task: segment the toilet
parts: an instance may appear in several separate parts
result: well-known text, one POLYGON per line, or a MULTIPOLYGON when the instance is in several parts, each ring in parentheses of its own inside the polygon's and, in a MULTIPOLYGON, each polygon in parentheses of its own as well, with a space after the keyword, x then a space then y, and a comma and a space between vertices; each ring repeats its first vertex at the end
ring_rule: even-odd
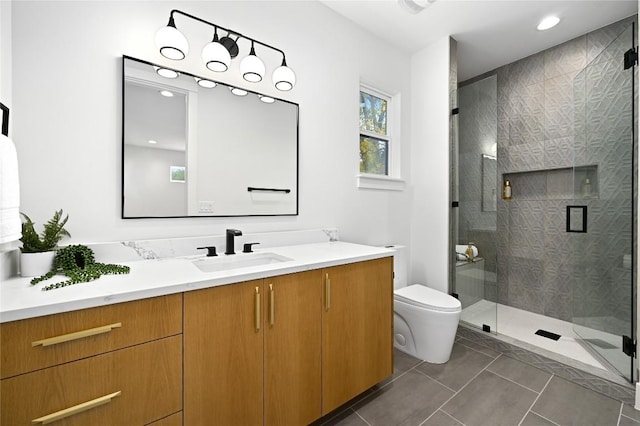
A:
POLYGON ((406 277, 407 265, 405 247, 399 246, 393 246, 394 252, 394 347, 410 355, 430 363, 441 364, 449 360, 455 338, 461 312, 461 304, 459 300, 447 294, 420 284, 413 284, 406 287, 406 277))

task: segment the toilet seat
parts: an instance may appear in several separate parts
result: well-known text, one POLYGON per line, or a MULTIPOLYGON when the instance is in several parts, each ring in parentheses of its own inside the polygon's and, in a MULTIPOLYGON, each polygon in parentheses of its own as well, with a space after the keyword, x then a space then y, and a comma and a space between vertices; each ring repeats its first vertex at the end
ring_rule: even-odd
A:
POLYGON ((461 304, 459 300, 447 294, 420 284, 414 284, 394 291, 394 295, 396 300, 418 307, 435 310, 441 312, 456 312, 461 310, 461 304))

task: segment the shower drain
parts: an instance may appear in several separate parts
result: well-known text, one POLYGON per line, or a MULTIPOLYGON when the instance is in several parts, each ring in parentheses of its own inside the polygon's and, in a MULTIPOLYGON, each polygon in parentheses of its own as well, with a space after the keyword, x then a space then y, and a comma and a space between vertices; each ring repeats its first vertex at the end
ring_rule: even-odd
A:
POLYGON ((544 330, 540 329, 535 332, 536 336, 537 335, 551 339, 556 341, 560 339, 561 335, 544 330))

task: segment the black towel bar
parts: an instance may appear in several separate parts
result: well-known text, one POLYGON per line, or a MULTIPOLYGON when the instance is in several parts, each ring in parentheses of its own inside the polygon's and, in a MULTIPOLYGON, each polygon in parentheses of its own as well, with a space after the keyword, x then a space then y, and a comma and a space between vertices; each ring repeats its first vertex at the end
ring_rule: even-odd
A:
POLYGON ((268 188, 267 188, 247 187, 248 192, 260 191, 267 192, 279 192, 290 193, 291 191, 290 189, 286 189, 268 188))

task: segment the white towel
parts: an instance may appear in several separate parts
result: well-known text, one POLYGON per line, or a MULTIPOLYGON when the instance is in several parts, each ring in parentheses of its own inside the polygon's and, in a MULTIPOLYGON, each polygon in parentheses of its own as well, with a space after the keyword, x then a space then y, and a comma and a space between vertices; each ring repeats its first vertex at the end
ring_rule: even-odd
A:
POLYGON ((20 202, 18 164, 17 155, 14 143, 6 136, 0 134, 0 244, 16 241, 21 237, 21 223, 19 211, 20 202))
MULTIPOLYGON (((466 251, 468 248, 468 244, 466 245, 456 245, 456 253, 466 255, 466 251)), ((473 255, 474 258, 478 256, 478 250, 476 246, 474 245, 472 245, 473 255)))

